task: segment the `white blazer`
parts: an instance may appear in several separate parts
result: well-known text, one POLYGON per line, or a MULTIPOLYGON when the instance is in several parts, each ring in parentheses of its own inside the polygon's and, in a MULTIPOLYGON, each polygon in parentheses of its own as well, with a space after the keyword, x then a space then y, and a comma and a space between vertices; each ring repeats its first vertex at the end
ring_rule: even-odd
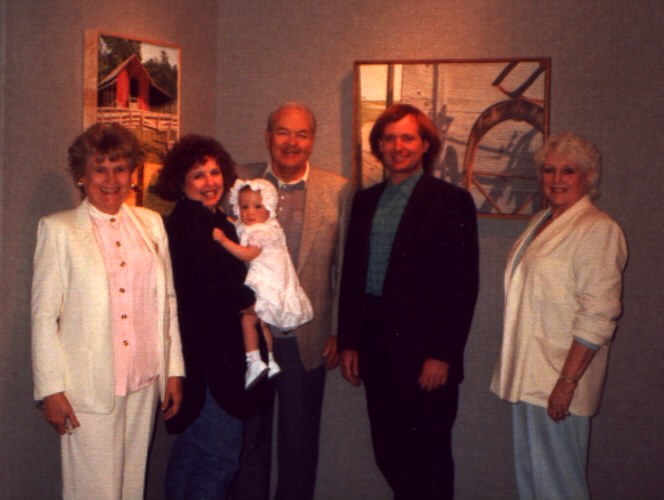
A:
POLYGON ((627 247, 621 227, 604 212, 595 207, 587 195, 551 222, 549 226, 528 245, 528 241, 549 211, 543 211, 536 216, 514 246, 508 259, 505 275, 505 310, 502 348, 490 387, 498 396, 511 402, 521 401, 544 407, 561 371, 574 338, 601 346, 579 383, 570 407, 572 415, 593 416, 598 408, 605 377, 609 348, 621 310, 622 274, 627 260, 627 247), (520 253, 522 258, 515 264, 515 259, 520 253))
MULTIPOLYGON (((32 353, 35 399, 40 400, 51 394, 64 391, 75 411, 104 414, 110 413, 114 405, 114 373, 109 291, 103 257, 96 241, 90 216, 90 203, 85 199, 78 208, 53 214, 43 218, 39 222, 34 262, 32 293, 32 353)), ((152 252, 158 257, 159 263, 156 275, 160 359, 159 380, 162 399, 167 378, 171 376, 184 376, 184 368, 177 316, 177 310, 167 238, 160 215, 144 208, 122 205, 122 212, 131 219, 152 252)))

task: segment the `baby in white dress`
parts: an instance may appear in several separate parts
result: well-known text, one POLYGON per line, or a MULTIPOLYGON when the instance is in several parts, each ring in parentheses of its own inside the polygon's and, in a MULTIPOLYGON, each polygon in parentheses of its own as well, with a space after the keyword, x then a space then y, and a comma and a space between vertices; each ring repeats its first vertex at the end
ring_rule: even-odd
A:
POLYGON ((272 353, 272 336, 265 322, 282 330, 291 330, 313 319, 313 310, 310 302, 300 284, 288 251, 284 231, 275 217, 278 198, 275 187, 266 179, 242 180, 238 179, 230 191, 230 201, 235 216, 240 218, 235 222, 240 242, 239 246, 218 229, 213 230, 213 238, 235 257, 249 264, 245 284, 253 289, 256 295, 254 310, 246 311, 241 318, 247 362, 245 386, 248 390, 267 374, 270 378, 281 371, 272 353), (269 358, 267 364, 262 361, 259 353, 257 325, 259 321, 268 348, 269 358))

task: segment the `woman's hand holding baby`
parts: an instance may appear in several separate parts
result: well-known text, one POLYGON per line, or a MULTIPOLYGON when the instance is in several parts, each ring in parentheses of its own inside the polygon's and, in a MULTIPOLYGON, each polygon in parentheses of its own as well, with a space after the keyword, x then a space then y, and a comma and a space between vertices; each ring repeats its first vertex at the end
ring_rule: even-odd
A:
POLYGON ((222 230, 218 228, 214 228, 212 234, 212 238, 217 242, 223 245, 227 242, 228 238, 222 230))

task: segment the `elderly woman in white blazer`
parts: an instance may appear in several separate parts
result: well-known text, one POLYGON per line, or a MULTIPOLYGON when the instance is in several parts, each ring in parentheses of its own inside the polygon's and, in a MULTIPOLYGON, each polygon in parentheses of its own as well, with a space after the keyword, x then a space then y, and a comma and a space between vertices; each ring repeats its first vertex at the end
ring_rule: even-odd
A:
POLYGON ((131 189, 131 175, 142 159, 141 145, 131 132, 117 124, 95 124, 79 136, 69 149, 71 174, 86 197, 78 208, 43 217, 39 223, 34 263, 32 298, 32 342, 34 394, 47 420, 61 436, 64 499, 142 499, 147 454, 158 396, 165 419, 177 414, 182 399, 181 378, 184 374, 176 307, 166 235, 160 215, 144 208, 126 206, 124 201, 131 189))
POLYGON ((514 448, 517 483, 521 499, 589 499, 586 472, 590 417, 597 413, 606 372, 609 348, 621 310, 622 275, 627 259, 626 243, 621 229, 615 221, 593 204, 592 199, 597 196, 600 171, 600 154, 593 145, 579 136, 566 132, 549 138, 536 154, 541 190, 550 207, 536 215, 512 249, 505 272, 505 306, 502 348, 490 389, 503 399, 513 403, 514 448))

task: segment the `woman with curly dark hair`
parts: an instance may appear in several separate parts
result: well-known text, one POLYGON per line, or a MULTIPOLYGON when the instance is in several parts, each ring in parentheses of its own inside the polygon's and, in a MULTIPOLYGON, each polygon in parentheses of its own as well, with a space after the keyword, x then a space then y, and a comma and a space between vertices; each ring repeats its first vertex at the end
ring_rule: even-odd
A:
POLYGON ((225 499, 237 471, 242 442, 243 420, 257 410, 269 395, 267 383, 260 383, 249 392, 244 389, 245 359, 241 327, 241 312, 254 304, 254 293, 244 285, 246 267, 212 239, 213 229, 218 228, 234 241, 238 241, 235 229, 219 206, 223 195, 236 179, 233 160, 220 143, 212 138, 192 134, 183 137, 166 156, 164 166, 157 184, 157 191, 162 198, 177 202, 166 223, 171 253, 186 371, 183 406, 179 415, 168 422, 168 431, 180 433, 173 446, 166 479, 166 491, 168 499, 203 498, 225 499))

